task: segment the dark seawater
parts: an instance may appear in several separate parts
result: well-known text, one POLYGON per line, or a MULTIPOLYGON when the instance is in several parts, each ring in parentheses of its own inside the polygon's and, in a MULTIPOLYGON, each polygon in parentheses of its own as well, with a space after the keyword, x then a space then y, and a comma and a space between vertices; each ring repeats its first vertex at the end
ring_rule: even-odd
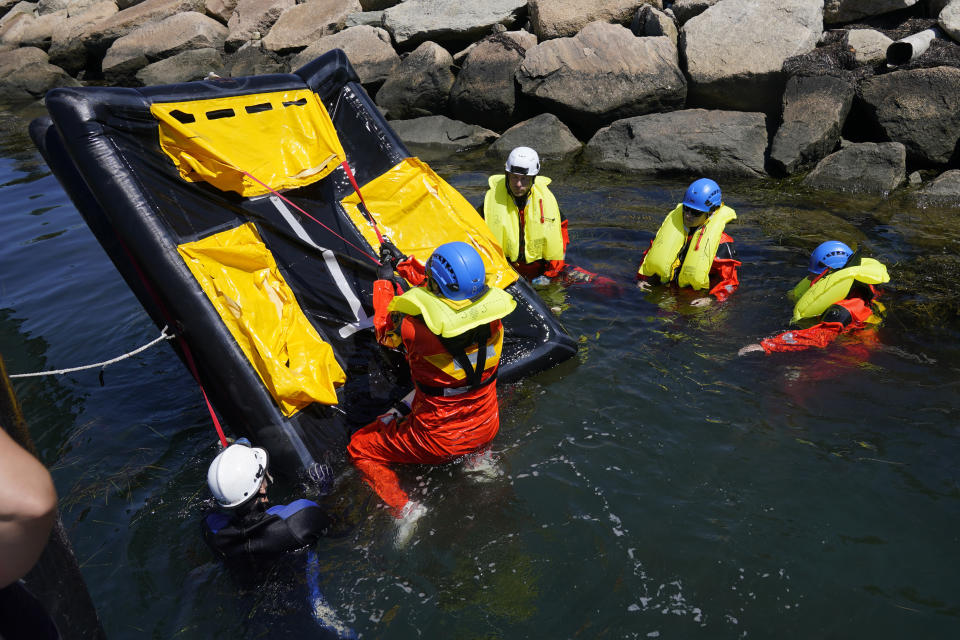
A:
MULTIPOLYGON (((205 470, 216 451, 216 439, 199 392, 169 346, 158 346, 105 370, 103 387, 96 371, 16 381, 15 387, 43 459, 52 470, 60 494, 61 514, 109 638, 335 638, 316 618, 348 626, 364 638, 954 638, 960 629, 960 399, 960 353, 956 296, 957 210, 921 209, 907 196, 889 200, 810 194, 792 182, 720 183, 740 219, 730 228, 743 261, 741 289, 727 304, 697 310, 688 306, 689 296, 659 292, 643 297, 631 285, 641 251, 689 181, 631 177, 545 163, 571 227, 573 261, 625 284, 618 296, 580 287, 544 290, 581 346, 577 361, 501 390, 502 429, 494 444, 505 476, 480 484, 454 466, 405 468, 402 477, 430 508, 409 549, 394 550, 391 519, 351 470, 343 465, 334 494, 323 500, 340 519, 337 536, 318 543, 314 565, 302 554, 257 570, 226 567, 211 556, 200 537, 199 520, 206 507, 205 470), (804 273, 809 250, 831 234, 854 242, 889 265, 894 280, 886 289, 890 313, 873 346, 848 339, 822 352, 737 358, 737 348, 783 328, 791 312, 784 295, 804 273)), ((159 335, 26 137, 25 121, 4 116, 0 160, 0 350, 11 374, 112 359, 159 335)), ((496 163, 470 154, 432 164, 473 202, 479 202, 496 163)), ((278 486, 272 496, 279 503, 297 495, 296 487, 278 486)))

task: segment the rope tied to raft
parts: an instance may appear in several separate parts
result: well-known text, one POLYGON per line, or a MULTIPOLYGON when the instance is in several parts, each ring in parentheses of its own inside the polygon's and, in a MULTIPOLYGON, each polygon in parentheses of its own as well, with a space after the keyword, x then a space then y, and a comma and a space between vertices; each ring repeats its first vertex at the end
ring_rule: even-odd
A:
POLYGON ((175 339, 176 336, 168 333, 168 327, 166 324, 162 330, 160 336, 132 351, 106 361, 75 367, 61 369, 9 375, 10 379, 34 377, 49 375, 61 375, 78 371, 100 368, 103 369, 108 366, 129 358, 140 353, 157 344, 164 341, 175 339))

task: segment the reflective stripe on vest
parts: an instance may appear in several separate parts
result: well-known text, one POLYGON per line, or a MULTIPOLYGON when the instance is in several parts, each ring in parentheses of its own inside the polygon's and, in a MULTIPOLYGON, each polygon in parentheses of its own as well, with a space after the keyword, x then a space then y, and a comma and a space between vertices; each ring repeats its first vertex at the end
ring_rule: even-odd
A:
POLYGON ((413 316, 421 316, 431 333, 447 338, 454 337, 483 324, 505 317, 515 308, 516 302, 510 294, 501 289, 492 287, 476 301, 460 309, 455 309, 423 287, 414 287, 400 296, 393 298, 388 307, 389 311, 402 313, 413 316))
MULTIPOLYGON (((524 261, 528 263, 542 259, 549 260, 564 260, 564 253, 559 204, 547 187, 552 180, 537 175, 531 188, 524 214, 524 261)), ((507 187, 505 175, 501 174, 489 177, 489 188, 484 201, 484 216, 488 226, 511 262, 518 262, 520 224, 517 206, 507 187)))
POLYGON ((687 240, 687 229, 683 221, 683 207, 681 203, 668 214, 657 233, 652 245, 640 267, 639 273, 646 276, 658 276, 663 283, 672 281, 678 267, 680 268, 678 282, 679 286, 689 286, 695 289, 709 289, 709 274, 726 224, 737 217, 734 210, 724 205, 714 212, 700 228, 695 231, 690 240, 691 245, 688 249, 682 265, 678 265, 678 256, 687 240))
POLYGON ((818 317, 832 305, 846 298, 854 282, 858 281, 866 284, 873 285, 890 282, 886 267, 878 261, 870 258, 862 258, 860 265, 844 268, 823 277, 811 285, 809 278, 805 278, 794 288, 792 295, 798 299, 795 306, 791 322, 795 323, 806 318, 818 317))

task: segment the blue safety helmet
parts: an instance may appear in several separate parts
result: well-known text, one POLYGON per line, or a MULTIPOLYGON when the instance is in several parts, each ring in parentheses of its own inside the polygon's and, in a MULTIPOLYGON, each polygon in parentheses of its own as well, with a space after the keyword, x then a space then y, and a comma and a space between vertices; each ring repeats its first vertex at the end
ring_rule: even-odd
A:
POLYGON ((709 213, 720 206, 722 201, 722 196, 720 186, 714 181, 707 178, 700 178, 692 183, 686 191, 682 204, 687 207, 703 212, 709 213))
POLYGON ((438 287, 441 295, 453 301, 473 300, 486 292, 484 264, 480 255, 474 247, 462 241, 456 241, 443 244, 435 249, 426 264, 427 275, 438 287))
POLYGON ((809 267, 810 272, 817 275, 821 274, 827 269, 839 269, 844 267, 854 252, 849 246, 842 242, 838 241, 827 241, 822 243, 811 252, 809 267))

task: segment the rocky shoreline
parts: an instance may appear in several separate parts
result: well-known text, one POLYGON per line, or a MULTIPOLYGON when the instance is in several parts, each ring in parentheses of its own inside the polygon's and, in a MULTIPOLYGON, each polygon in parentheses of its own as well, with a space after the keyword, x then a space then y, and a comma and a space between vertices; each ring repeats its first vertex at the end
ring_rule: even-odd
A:
POLYGON ((905 186, 915 189, 920 203, 960 208, 960 0, 594 0, 488 0, 470 5, 452 0, 209 0, 0 0, 0 82, 4 104, 37 101, 52 87, 88 84, 134 86, 201 80, 210 75, 238 76, 287 72, 332 49, 345 50, 364 86, 411 148, 453 152, 485 146, 487 154, 501 158, 512 147, 525 143, 553 159, 580 157, 592 166, 613 171, 756 178, 797 176, 808 188, 888 195, 905 186), (888 64, 888 48, 895 41, 918 32, 931 36, 895 65, 888 64))

